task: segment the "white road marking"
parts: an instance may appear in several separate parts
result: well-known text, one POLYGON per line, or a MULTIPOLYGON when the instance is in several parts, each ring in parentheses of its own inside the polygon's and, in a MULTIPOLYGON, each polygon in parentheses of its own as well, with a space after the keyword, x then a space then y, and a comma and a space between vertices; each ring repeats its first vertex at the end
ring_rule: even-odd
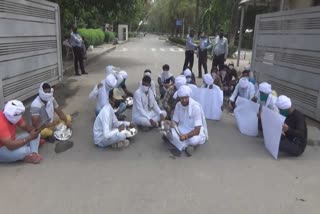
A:
POLYGON ((156 50, 156 48, 151 48, 152 52, 155 52, 156 50))
POLYGON ((176 52, 177 51, 173 48, 168 49, 172 52, 176 52))
POLYGON ((180 48, 178 48, 178 51, 183 52, 184 52, 184 49, 180 48))
POLYGON ((160 51, 165 52, 166 50, 164 48, 160 48, 160 51))

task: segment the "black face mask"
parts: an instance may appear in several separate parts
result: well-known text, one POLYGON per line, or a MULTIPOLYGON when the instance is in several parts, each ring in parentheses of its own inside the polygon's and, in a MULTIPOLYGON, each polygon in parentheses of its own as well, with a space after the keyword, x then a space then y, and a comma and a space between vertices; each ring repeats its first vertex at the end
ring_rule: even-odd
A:
POLYGON ((223 38, 223 34, 221 34, 219 36, 221 40, 223 38))

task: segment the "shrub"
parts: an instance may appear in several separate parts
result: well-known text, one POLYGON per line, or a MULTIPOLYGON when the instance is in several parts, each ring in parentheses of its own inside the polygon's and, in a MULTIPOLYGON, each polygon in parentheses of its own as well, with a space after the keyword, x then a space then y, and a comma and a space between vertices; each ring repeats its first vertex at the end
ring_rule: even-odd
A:
POLYGON ((85 29, 83 28, 78 30, 79 34, 87 40, 89 45, 97 46, 103 44, 105 39, 105 35, 103 31, 100 29, 85 29))
POLYGON ((105 35, 105 37, 104 42, 109 43, 113 41, 115 37, 115 33, 113 32, 108 31, 104 33, 105 35))
POLYGON ((186 39, 184 38, 170 37, 169 36, 169 41, 170 41, 177 44, 184 45, 186 44, 186 39))
POLYGON ((129 38, 132 38, 137 37, 137 33, 135 32, 129 32, 128 34, 129 38))

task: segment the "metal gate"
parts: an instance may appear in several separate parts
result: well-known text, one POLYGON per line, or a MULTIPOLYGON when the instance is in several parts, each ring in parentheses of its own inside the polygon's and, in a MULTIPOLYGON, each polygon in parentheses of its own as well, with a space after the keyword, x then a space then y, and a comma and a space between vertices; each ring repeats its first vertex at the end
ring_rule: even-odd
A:
POLYGON ((0 108, 7 101, 13 99, 24 100, 36 94, 39 86, 41 82, 46 81, 52 84, 57 83, 62 77, 62 63, 61 46, 60 23, 60 14, 58 5, 50 2, 37 0, 1 0, 0 3, 0 108))
POLYGON ((260 15, 256 17, 254 41, 252 61, 252 70, 255 71, 259 82, 265 81, 269 82, 278 93, 278 95, 286 95, 292 99, 295 107, 300 110, 306 115, 316 120, 320 121, 320 25, 320 7, 314 7, 310 8, 260 15))

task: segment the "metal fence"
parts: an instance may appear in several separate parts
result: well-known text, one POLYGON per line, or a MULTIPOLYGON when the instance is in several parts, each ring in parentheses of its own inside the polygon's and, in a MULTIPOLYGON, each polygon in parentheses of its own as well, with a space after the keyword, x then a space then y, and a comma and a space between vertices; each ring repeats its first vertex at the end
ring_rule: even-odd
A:
POLYGON ((52 84, 57 83, 62 77, 61 35, 60 34, 60 14, 58 5, 46 1, 34 0, 1 0, 0 3, 0 107, 2 107, 6 101, 13 99, 18 99, 23 100, 35 95, 41 82, 46 81, 52 84))
POLYGON ((256 20, 252 61, 252 70, 256 72, 257 78, 259 82, 265 81, 269 82, 278 93, 278 95, 284 94, 292 99, 295 107, 311 118, 320 121, 320 25, 320 7, 313 7, 311 8, 266 14, 257 16, 256 20))

